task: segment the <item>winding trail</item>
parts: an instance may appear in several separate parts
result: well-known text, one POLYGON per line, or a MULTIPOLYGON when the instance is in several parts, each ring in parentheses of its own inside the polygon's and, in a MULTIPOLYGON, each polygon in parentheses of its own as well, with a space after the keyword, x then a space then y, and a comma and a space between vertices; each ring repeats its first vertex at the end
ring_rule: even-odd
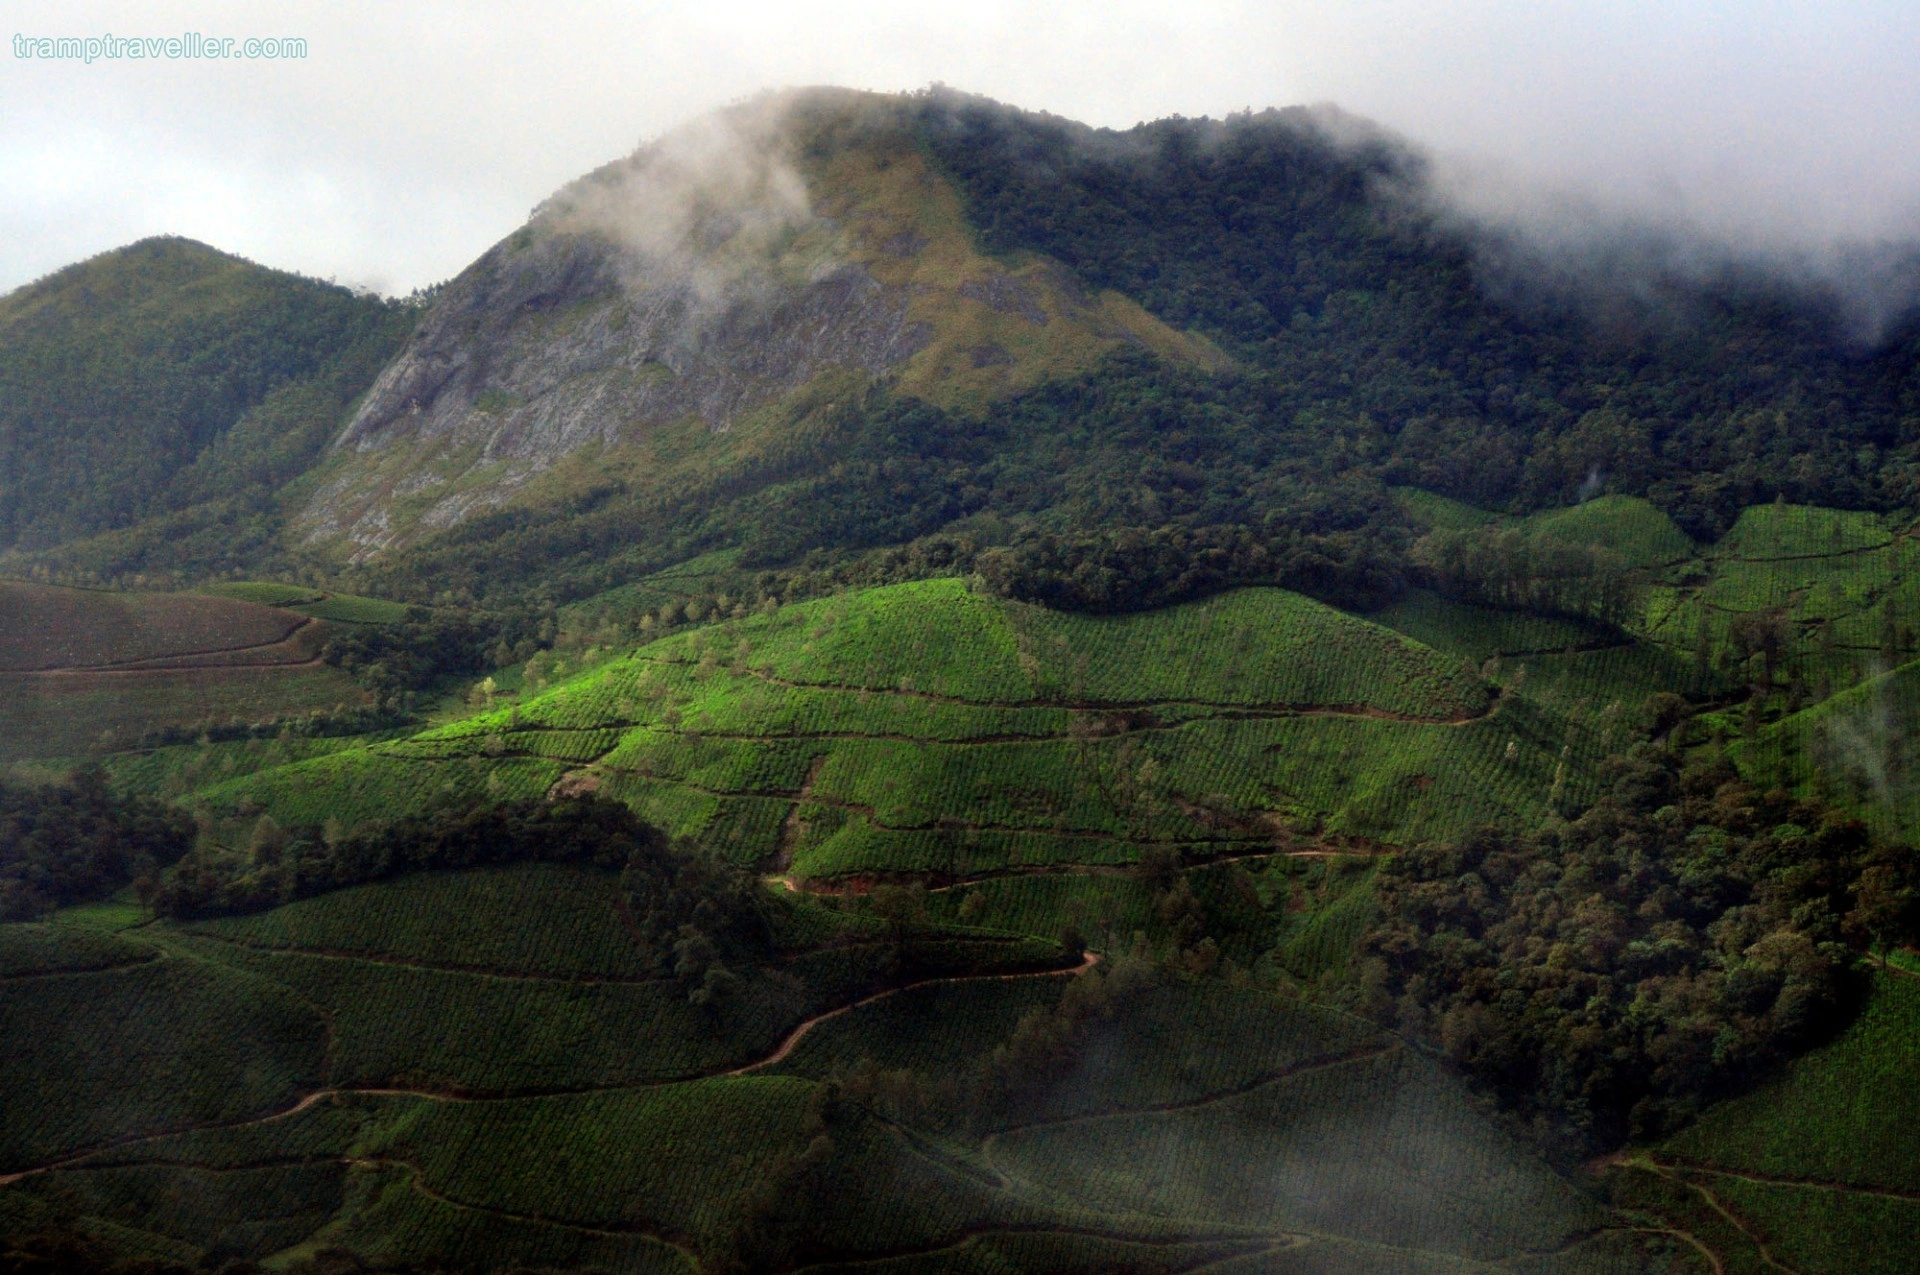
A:
POLYGON ((155 950, 147 954, 131 959, 96 965, 69 968, 24 971, 0 976, 0 985, 19 983, 67 977, 90 976, 125 972, 140 969, 164 958, 161 952, 155 950))
POLYGON ((991 1133, 983 1142, 983 1150, 1005 1134, 1085 1123, 1101 1120, 1176 1113, 1195 1110, 1250 1094, 1268 1086, 1303 1075, 1391 1053, 1406 1048, 1399 1039, 1388 1037, 1335 1054, 1317 1056, 1265 1073, 1247 1083, 1191 1099, 1048 1118, 1009 1126, 991 1133))
POLYGON ((1709 1188, 1685 1175, 1686 1170, 1673 1166, 1667 1166, 1651 1160, 1641 1160, 1636 1163, 1695 1193, 1725 1222, 1748 1241, 1765 1264, 1783 1275, 1801 1275, 1797 1270, 1778 1261, 1767 1246, 1747 1223, 1730 1210, 1709 1188))
POLYGON ((1916 1203, 1920 1203, 1920 1189, 1907 1189, 1861 1185, 1826 1179, 1769 1175, 1679 1160, 1665 1161, 1642 1157, 1625 1163, 1636 1163, 1662 1173, 1700 1175, 1732 1179, 1762 1186, 1820 1190, 1916 1203))
POLYGON ((919 1247, 898 1249, 862 1258, 830 1258, 791 1269, 790 1275, 801 1275, 814 1270, 838 1270, 885 1264, 955 1252, 996 1236, 1037 1235, 1060 1235, 1099 1238, 1146 1248, 1162 1249, 1210 1243, 1239 1245, 1241 1251, 1206 1257, 1197 1265, 1167 1269, 1171 1275, 1195 1275, 1224 1263, 1276 1252, 1310 1243, 1312 1237, 1303 1234, 1251 1235, 1233 1231, 1218 1233, 1197 1231, 1172 1237, 1138 1237, 1094 1227, 1037 1223, 1025 1226, 1004 1223, 963 1228, 958 1239, 919 1247))
POLYGON ((922 980, 882 991, 804 1020, 791 1031, 772 1054, 756 1061, 718 1074, 725 1076, 742 1076, 784 1061, 812 1029, 821 1023, 882 1000, 921 987, 979 981, 1011 981, 1035 978, 1079 976, 1091 970, 1102 958, 1090 951, 1084 953, 1079 965, 1065 969, 981 975, 951 976, 922 980))
POLYGON ((1311 1059, 1265 1074, 1245 1085, 1191 1099, 1147 1106, 1077 1114, 1028 1122, 992 1131, 979 1144, 981 1162, 1005 1183, 1005 1189, 1040 1189, 1032 1182, 1002 1165, 994 1154, 1005 1135, 1112 1119, 1123 1119, 1196 1110, 1251 1094, 1271 1085, 1302 1075, 1390 1053, 1404 1047, 1397 1038, 1389 1038, 1335 1055, 1311 1059))
POLYGON ((683 1243, 660 1232, 649 1230, 637 1224, 622 1226, 595 1226, 538 1213, 525 1213, 459 1200, 429 1187, 419 1166, 408 1160, 384 1157, 358 1157, 342 1156, 337 1161, 351 1168, 367 1170, 398 1170, 408 1174, 412 1188, 422 1196, 444 1206, 523 1224, 551 1227, 594 1237, 626 1241, 640 1240, 673 1250, 695 1271, 704 1269, 695 1253, 683 1243))
POLYGON ((283 945, 252 941, 190 929, 183 932, 190 939, 214 943, 271 956, 342 961, 434 973, 454 973, 512 981, 560 983, 579 986, 660 984, 674 981, 669 977, 652 975, 566 974, 544 971, 522 970, 468 963, 419 961, 352 950, 323 947, 283 945))
MULTIPOLYGON (((1090 876, 1131 877, 1139 870, 1136 863, 1109 864, 1064 862, 1016 866, 960 875, 942 884, 927 886, 927 894, 946 893, 993 881, 1048 876, 1090 876)), ((1380 858, 1395 852, 1383 844, 1357 848, 1311 848, 1186 856, 1183 868, 1204 869, 1233 863, 1280 858, 1380 858)), ((832 877, 808 878, 803 882, 790 872, 777 872, 764 878, 790 892, 829 896, 856 895, 869 892, 876 883, 895 881, 896 873, 850 873, 832 877)), ((1131 842, 1143 846, 1187 846, 1195 844, 1247 844, 1243 841, 1210 842, 1131 842)), ((913 872, 896 874, 901 882, 943 878, 943 873, 913 872)))

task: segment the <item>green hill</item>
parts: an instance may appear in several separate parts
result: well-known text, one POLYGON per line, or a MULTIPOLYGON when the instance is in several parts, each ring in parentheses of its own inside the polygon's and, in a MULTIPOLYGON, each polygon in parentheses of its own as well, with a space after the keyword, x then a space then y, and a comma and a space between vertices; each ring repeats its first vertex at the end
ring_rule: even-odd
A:
MULTIPOLYGON (((73 266, 0 298, 0 482, 0 550, 45 548, 212 501, 230 507, 277 489, 308 468, 337 429, 345 406, 365 389, 412 325, 411 310, 323 283, 264 268, 188 240, 150 239, 73 266)), ((225 553, 213 552, 199 569, 235 560, 231 526, 225 553)))
POLYGON ((1865 1013, 1841 1038, 1799 1059, 1772 1085, 1716 1108, 1683 1134, 1628 1155, 1615 1176, 1622 1201, 1703 1236, 1727 1269, 1783 1265, 1807 1275, 1895 1272, 1912 1269, 1911 1237, 1920 1221, 1920 1166, 1907 1133, 1915 1118, 1915 1042, 1920 1039, 1920 976, 1893 970, 1878 975, 1865 1013))
POLYGON ((1477 820, 1533 819, 1582 790, 1587 735, 1522 700, 1498 701, 1458 662, 1391 631, 1279 590, 1251 590, 1148 615, 1093 620, 984 597, 949 579, 864 591, 691 630, 597 665, 544 693, 408 739, 320 757, 211 786, 189 798, 216 811, 264 808, 285 825, 389 816, 468 794, 534 795, 555 787, 620 797, 644 816, 746 864, 780 864, 805 877, 933 871, 961 877, 1054 865, 1125 864, 1156 843, 1200 856, 1271 851, 1301 837, 1398 842, 1460 829, 1477 820))

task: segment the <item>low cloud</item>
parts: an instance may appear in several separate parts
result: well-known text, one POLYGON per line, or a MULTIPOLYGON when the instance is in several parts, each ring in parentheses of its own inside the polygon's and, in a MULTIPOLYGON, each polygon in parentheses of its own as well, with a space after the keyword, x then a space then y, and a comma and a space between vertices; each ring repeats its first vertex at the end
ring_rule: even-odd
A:
POLYGON ((691 299, 696 315, 712 316, 743 302, 752 302, 781 281, 766 268, 795 234, 817 223, 806 183, 791 157, 791 141, 781 94, 701 118, 566 187, 536 209, 531 222, 535 232, 594 235, 610 240, 621 249, 620 266, 632 295, 646 297, 664 286, 691 299))

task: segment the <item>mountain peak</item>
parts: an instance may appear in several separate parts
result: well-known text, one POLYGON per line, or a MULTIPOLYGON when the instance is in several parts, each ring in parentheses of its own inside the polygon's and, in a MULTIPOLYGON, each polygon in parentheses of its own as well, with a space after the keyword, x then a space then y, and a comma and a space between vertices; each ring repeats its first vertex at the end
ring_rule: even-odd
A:
POLYGON ((1050 378, 1085 370, 1106 353, 1126 346, 1205 365, 1224 361, 1204 342, 1172 330, 1117 294, 1096 293, 1058 263, 1033 255, 997 261, 978 249, 958 192, 917 146, 904 98, 813 88, 766 96, 698 120, 562 188, 519 229, 449 284, 403 354, 380 379, 341 438, 335 467, 302 518, 309 543, 345 540, 358 558, 538 489, 577 482, 583 467, 657 475, 669 450, 722 462, 760 433, 794 423, 821 394, 836 400, 877 383, 945 407, 977 407, 1050 378))

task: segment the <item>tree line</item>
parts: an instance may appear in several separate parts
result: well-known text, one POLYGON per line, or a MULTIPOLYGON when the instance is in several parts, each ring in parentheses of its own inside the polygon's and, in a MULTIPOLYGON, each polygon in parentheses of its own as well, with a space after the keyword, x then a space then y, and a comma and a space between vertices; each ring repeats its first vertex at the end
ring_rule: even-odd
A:
POLYGON ((101 899, 136 881, 147 881, 186 855, 195 840, 195 823, 189 814, 150 799, 112 794, 97 771, 80 771, 61 784, 29 787, 0 783, 0 921, 29 920, 60 907, 101 899))

